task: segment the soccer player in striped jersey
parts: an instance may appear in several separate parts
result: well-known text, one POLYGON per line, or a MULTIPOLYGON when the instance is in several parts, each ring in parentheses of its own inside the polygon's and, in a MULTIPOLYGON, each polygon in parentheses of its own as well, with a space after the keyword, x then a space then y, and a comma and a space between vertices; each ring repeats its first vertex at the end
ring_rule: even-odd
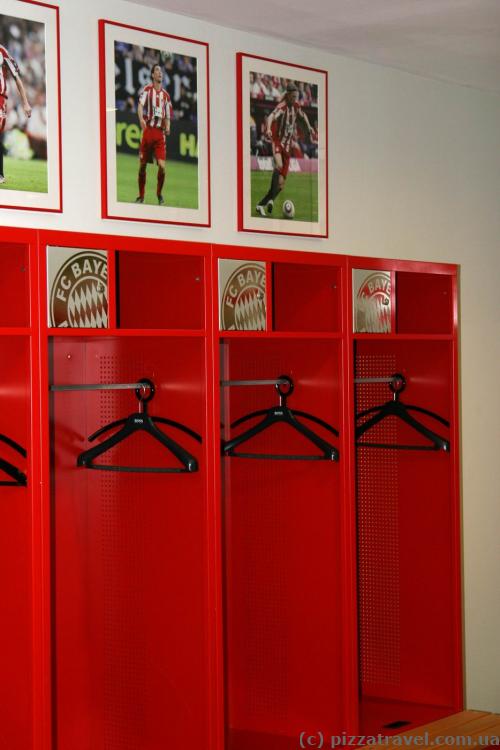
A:
POLYGON ((155 64, 152 68, 151 73, 152 83, 145 86, 139 96, 138 115, 140 125, 143 132, 139 152, 140 165, 138 177, 139 195, 136 199, 136 203, 144 203, 146 179, 146 172, 148 161, 154 156, 157 162, 158 167, 156 192, 159 206, 165 203, 162 193, 165 177, 166 155, 166 138, 170 133, 170 127, 172 107, 169 93, 162 87, 163 75, 160 64, 155 64))
POLYGON ((292 82, 288 82, 285 95, 268 118, 266 134, 268 139, 272 142, 272 146, 274 167, 270 187, 267 193, 259 202, 256 207, 257 213, 262 217, 272 213, 275 199, 284 186, 288 174, 293 140, 297 137, 297 125, 301 125, 311 141, 313 138, 314 132, 305 113, 297 100, 298 96, 297 86, 292 82))
POLYGON ((7 182, 4 176, 3 163, 3 133, 6 127, 7 117, 8 83, 9 74, 14 79, 22 102, 24 112, 27 118, 31 117, 32 110, 27 98, 26 92, 20 76, 20 71, 16 62, 12 57, 4 46, 0 45, 0 184, 7 182))

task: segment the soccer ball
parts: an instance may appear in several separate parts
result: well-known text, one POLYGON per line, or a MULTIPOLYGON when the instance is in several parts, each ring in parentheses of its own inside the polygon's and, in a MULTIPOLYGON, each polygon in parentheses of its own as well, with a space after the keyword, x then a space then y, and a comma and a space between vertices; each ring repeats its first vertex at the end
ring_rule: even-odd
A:
POLYGON ((283 202, 283 204, 282 208, 284 217, 288 219, 293 219, 295 215, 295 208, 294 203, 290 200, 288 199, 283 202))

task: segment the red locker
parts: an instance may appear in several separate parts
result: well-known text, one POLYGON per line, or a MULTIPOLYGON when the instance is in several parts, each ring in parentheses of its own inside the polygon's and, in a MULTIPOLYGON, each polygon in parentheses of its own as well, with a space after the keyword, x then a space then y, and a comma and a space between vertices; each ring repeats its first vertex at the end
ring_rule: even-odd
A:
POLYGON ((307 736, 389 734, 459 710, 462 706, 459 483, 457 268, 446 265, 81 234, 3 229, 0 251, 1 433, 27 449, 27 459, 0 440, 0 459, 15 464, 26 482, 0 485, 2 583, 3 603, 0 631, 4 645, 0 741, 13 750, 153 750, 167 746, 209 750, 293 750, 307 736), (193 456, 199 470, 175 473, 109 471, 109 467, 183 468, 178 459, 141 431, 98 458, 108 468, 92 471, 77 463, 95 429, 144 409, 134 390, 51 390, 52 385, 133 384, 147 377, 156 389, 146 409, 190 428, 191 435, 166 428, 193 456), (98 315, 100 327, 73 328, 74 321, 97 319, 80 308, 90 291, 83 285, 66 327, 48 325, 47 260, 54 248, 107 253, 107 295, 98 315), (362 430, 385 403, 414 407, 422 431, 392 414, 362 430), (314 431, 316 442, 283 418, 289 412, 314 431), (274 422, 261 432, 251 429, 272 413, 274 422), (429 431, 441 438, 440 450, 429 450, 429 431), (242 446, 237 439, 250 428, 251 438, 242 446))
POLYGON ((2 645, 2 679, 0 683, 0 711, 1 717, 0 744, 13 750, 24 750, 33 746, 37 706, 34 702, 34 683, 36 679, 35 650, 38 646, 37 636, 38 616, 36 581, 36 535, 39 531, 36 499, 38 474, 36 459, 32 450, 33 437, 37 428, 36 408, 32 395, 32 385, 37 376, 36 341, 36 289, 31 288, 30 280, 36 275, 36 233, 7 229, 2 231, 0 246, 0 390, 1 397, 0 426, 0 460, 6 464, 0 464, 0 588, 2 595, 0 626, 2 645), (15 471, 7 474, 11 466, 15 471), (19 448, 28 455, 23 456, 19 448))
MULTIPOLYGON (((361 258, 348 258, 348 283, 352 283, 356 269, 366 269, 373 278, 382 272, 390 276, 391 332, 356 332, 355 314, 348 328, 355 384, 352 410, 354 414, 395 399, 439 415, 447 425, 420 411, 408 413, 447 440, 446 450, 432 450, 428 439, 392 415, 372 428, 369 441, 385 447, 372 448, 363 445, 364 437, 356 441, 353 483, 355 514, 352 523, 352 568, 356 570, 359 653, 359 726, 362 734, 393 733, 456 712, 462 708, 459 498, 459 442, 457 396, 457 270, 454 266, 361 258), (369 382, 397 373, 405 378, 404 390, 394 395, 387 382, 369 382)), ((349 297, 357 298, 354 287, 349 297)))
MULTIPOLYGON (((266 331, 219 331, 221 380, 264 379, 288 372, 296 383, 294 407, 316 413, 339 428, 339 465, 223 457, 221 491, 224 513, 226 713, 226 747, 232 750, 291 750, 303 738, 390 734, 460 710, 462 705, 458 493, 457 354, 456 268, 451 266, 225 248, 218 255, 267 263, 269 288, 266 331), (426 440, 405 423, 390 416, 371 430, 370 442, 387 443, 379 448, 357 444, 355 415, 392 399, 388 381, 395 373, 403 373, 407 388, 398 398, 437 414, 449 424, 437 423, 450 451, 421 450, 426 440), (355 269, 365 269, 368 282, 360 307, 361 317, 369 315, 366 297, 388 302, 377 308, 383 332, 357 332, 356 292, 352 279, 355 269)), ((259 386, 221 389, 222 436, 232 435, 228 425, 243 414, 269 405, 272 394, 259 386)), ((272 453, 271 446, 284 445, 291 436, 269 431, 253 438, 253 453, 272 453)), ((426 428, 437 427, 431 418, 418 412, 426 428)), ((289 442, 289 453, 302 450, 289 442)))
MULTIPOLYGON (((226 385, 220 391, 222 438, 232 437, 231 423, 246 413, 272 406, 277 399, 275 386, 259 382, 285 375, 291 378, 295 387, 287 402, 290 409, 317 415, 340 432, 340 440, 313 423, 309 423, 323 439, 332 441, 340 454, 340 461, 248 459, 229 456, 221 458, 221 492, 223 513, 225 622, 226 749, 245 750, 257 747, 267 750, 296 747, 302 731, 310 729, 325 731, 344 724, 346 645, 350 637, 344 617, 345 579, 343 544, 347 473, 343 459, 347 450, 342 384, 347 363, 342 333, 343 307, 343 258, 333 256, 223 248, 216 257, 214 273, 220 260, 260 261, 266 263, 266 331, 222 331, 215 319, 215 337, 219 340, 220 368, 216 379, 231 383, 247 379, 256 382, 250 386, 226 385)), ((250 440, 245 450, 255 454, 316 455, 318 450, 288 426, 278 424, 250 440)))
POLYGON ((47 545, 51 570, 50 616, 51 690, 46 706, 51 728, 49 746, 63 750, 104 750, 134 747, 149 750, 172 745, 195 749, 214 746, 216 691, 214 666, 216 646, 212 606, 215 570, 212 534, 208 533, 213 519, 212 414, 207 401, 211 386, 211 348, 206 323, 210 313, 209 257, 204 247, 105 237, 44 234, 41 238, 42 261, 41 290, 45 290, 45 257, 55 247, 108 252, 108 328, 48 328, 47 311, 42 305, 41 349, 43 390, 67 384, 132 384, 147 378, 155 385, 154 397, 148 405, 150 415, 180 422, 201 437, 202 444, 171 426, 164 429, 196 459, 198 471, 178 473, 157 473, 156 469, 182 469, 182 464, 147 433, 139 431, 94 461, 98 464, 134 468, 142 471, 92 471, 77 465, 78 456, 91 445, 87 438, 99 427, 142 410, 134 390, 51 391, 43 415, 45 452, 43 466, 47 480, 42 501, 51 533, 47 545))

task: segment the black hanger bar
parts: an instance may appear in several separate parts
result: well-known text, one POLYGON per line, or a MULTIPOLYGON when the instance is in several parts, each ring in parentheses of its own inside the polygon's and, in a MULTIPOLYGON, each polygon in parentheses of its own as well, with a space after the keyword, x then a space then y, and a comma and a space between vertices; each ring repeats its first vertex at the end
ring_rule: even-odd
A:
POLYGON ((27 478, 26 474, 21 471, 11 463, 1 458, 0 459, 0 470, 10 477, 13 481, 0 480, 0 486, 27 486, 27 478))
POLYGON ((201 443, 202 439, 200 435, 184 425, 175 421, 161 417, 149 416, 147 404, 153 397, 155 390, 154 384, 149 379, 143 379, 136 384, 135 392, 143 410, 131 414, 127 417, 113 422, 99 429, 87 439, 91 442, 112 430, 123 425, 122 429, 115 433, 99 444, 85 451, 78 456, 77 465, 90 469, 119 472, 148 473, 190 473, 198 471, 198 461, 190 453, 155 425, 159 423, 174 427, 184 432, 201 443), (149 467, 97 464, 93 461, 98 457, 123 441, 137 431, 145 431, 158 441, 180 461, 183 467, 149 467), (150 395, 145 395, 148 389, 150 395))
MULTIPOLYGON (((0 486, 27 486, 27 477, 25 473, 21 471, 14 465, 10 462, 4 459, 0 458, 0 470, 12 479, 12 481, 0 480, 0 486)), ((27 457, 27 451, 18 443, 11 438, 0 433, 0 440, 25 458, 27 457)))
POLYGON ((236 457, 255 459, 290 460, 307 460, 311 461, 324 460, 339 461, 339 453, 337 449, 298 420, 298 416, 305 418, 318 424, 335 435, 339 435, 338 431, 322 420, 315 416, 305 412, 291 409, 287 406, 287 399, 294 390, 293 381, 287 376, 281 376, 273 381, 279 394, 279 405, 266 409, 256 411, 241 417, 231 424, 232 428, 258 416, 264 416, 263 420, 236 437, 223 443, 222 450, 224 455, 236 457), (301 434, 312 443, 321 451, 321 455, 283 454, 270 454, 243 452, 236 452, 236 448, 267 429, 277 423, 287 424, 301 434), (283 392, 282 385, 286 385, 287 390, 283 392))
POLYGON ((25 458, 27 457, 27 452, 22 446, 12 439, 0 433, 0 440, 16 451, 25 458))
POLYGON ((415 419, 409 412, 412 411, 424 414, 439 422, 449 428, 449 422, 438 414, 424 408, 404 403, 399 400, 400 393, 406 388, 406 381, 403 375, 397 373, 387 380, 393 393, 393 399, 383 404, 366 410, 356 415, 356 421, 370 414, 375 415, 356 428, 357 447, 383 448, 388 449, 429 451, 427 450, 450 452, 450 442, 415 419), (359 441, 360 437, 388 416, 394 416, 402 420, 417 432, 427 438, 430 444, 424 445, 410 445, 359 441))
POLYGON ((180 473, 197 471, 198 465, 195 458, 155 426, 156 422, 173 426, 183 431, 201 443, 201 436, 178 422, 159 417, 152 417, 144 411, 129 415, 128 417, 111 423, 100 429, 88 438, 90 443, 102 435, 119 426, 124 425, 123 429, 111 436, 107 440, 84 452, 77 458, 77 465, 87 468, 115 471, 142 472, 147 473, 180 473), (130 467, 94 464, 93 460, 110 449, 138 430, 145 430, 160 442, 174 455, 178 458, 185 468, 143 467, 130 467))
MULTIPOLYGON (((445 426, 449 428, 449 421, 445 419, 439 415, 431 411, 421 407, 404 403, 404 407, 408 410, 412 409, 411 410, 419 412, 431 417, 440 422, 445 426)), ((381 406, 376 406, 378 407, 373 407, 362 412, 357 414, 357 418, 360 418, 368 415, 368 414, 380 411, 381 406)), ((390 401, 389 404, 397 403, 402 404, 402 402, 396 401, 390 401)))
MULTIPOLYGON (((200 435, 194 431, 182 424, 166 418, 158 417, 148 417, 155 423, 161 423, 176 427, 192 437, 196 440, 201 443, 202 440, 200 435)), ((112 429, 127 423, 131 416, 117 420, 101 428, 87 438, 91 442, 112 429)), ((144 410, 141 414, 144 415, 144 410)))
MULTIPOLYGON (((12 479, 12 481, 0 480, 0 486, 27 486, 27 477, 25 473, 20 470, 10 462, 0 458, 0 470, 12 479)), ((24 457, 27 458, 27 452, 22 446, 12 439, 0 433, 0 440, 24 457)))

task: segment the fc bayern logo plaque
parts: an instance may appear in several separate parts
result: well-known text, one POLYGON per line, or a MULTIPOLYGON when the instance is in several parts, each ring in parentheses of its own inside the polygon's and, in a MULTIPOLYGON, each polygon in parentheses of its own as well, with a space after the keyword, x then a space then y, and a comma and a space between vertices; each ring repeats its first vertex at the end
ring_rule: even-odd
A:
POLYGON ((47 258, 48 288, 48 323, 49 327, 90 328, 108 328, 108 275, 107 252, 97 250, 83 250, 49 247, 47 258))
POLYGON ((391 333, 391 274, 387 271, 378 270, 374 271, 359 269, 353 269, 353 314, 354 332, 361 333, 391 333))
POLYGON ((219 278, 220 330, 247 330, 266 331, 266 263, 257 261, 245 261, 221 259, 219 263, 219 278))

